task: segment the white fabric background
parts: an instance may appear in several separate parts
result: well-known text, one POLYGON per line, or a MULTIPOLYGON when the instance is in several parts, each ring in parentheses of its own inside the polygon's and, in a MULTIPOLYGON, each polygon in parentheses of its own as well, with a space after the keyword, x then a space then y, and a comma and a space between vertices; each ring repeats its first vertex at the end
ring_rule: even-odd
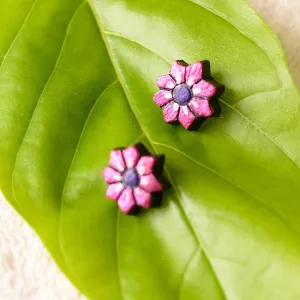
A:
MULTIPOLYGON (((0 195, 0 300, 75 300, 84 299, 60 272, 50 257, 33 231, 29 227, 17 214, 0 195)), ((277 34, 283 45, 291 71, 296 84, 300 88, 300 0, 248 0, 266 20, 277 34)))

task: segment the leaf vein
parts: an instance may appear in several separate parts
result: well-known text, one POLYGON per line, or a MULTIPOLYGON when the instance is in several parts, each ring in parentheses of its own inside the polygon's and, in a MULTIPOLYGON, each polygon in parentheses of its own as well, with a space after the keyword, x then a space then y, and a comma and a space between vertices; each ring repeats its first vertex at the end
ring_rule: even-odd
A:
MULTIPOLYGON (((224 16, 214 11, 209 7, 208 6, 204 6, 202 2, 202 4, 197 3, 195 0, 186 0, 189 2, 198 6, 200 6, 209 12, 217 16, 226 22, 230 24, 236 29, 244 36, 260 48, 263 52, 269 59, 273 65, 276 70, 278 71, 277 66, 274 61, 273 58, 271 58, 267 52, 267 50, 259 44, 256 43, 249 35, 239 28, 232 22, 224 16)), ((281 87, 283 86, 283 83, 280 77, 278 75, 277 77, 280 83, 281 87)))
POLYGON ((256 129, 263 135, 273 143, 286 157, 299 169, 299 165, 295 162, 291 155, 285 150, 285 148, 280 145, 276 140, 260 127, 258 126, 250 119, 240 111, 240 110, 233 106, 229 104, 225 101, 221 99, 218 100, 233 111, 237 113, 241 118, 245 120, 252 126, 256 129))
POLYGON ((201 250, 201 249, 200 245, 198 245, 191 254, 183 270, 183 273, 179 283, 178 296, 178 300, 182 299, 181 298, 181 294, 185 279, 185 276, 193 260, 196 256, 199 250, 200 252, 201 250))
POLYGON ((203 168, 204 168, 214 174, 223 179, 238 189, 246 194, 248 194, 251 198, 255 199, 273 214, 279 218, 293 233, 300 241, 299 233, 280 215, 271 207, 259 197, 250 193, 232 181, 228 178, 214 170, 204 164, 193 158, 184 152, 181 151, 176 148, 162 143, 154 142, 154 144, 155 144, 162 147, 168 148, 174 151, 179 153, 198 165, 203 168))
POLYGON ((19 37, 22 30, 26 24, 28 20, 31 15, 32 11, 33 11, 36 4, 37 4, 38 0, 35 0, 33 3, 33 4, 27 14, 22 23, 22 24, 19 29, 16 35, 10 44, 6 52, 2 58, 2 60, 0 65, 0 69, 1 71, 4 62, 7 57, 7 56, 11 50, 17 39, 19 37))
POLYGON ((60 51, 58 55, 52 71, 48 78, 48 79, 43 88, 37 100, 30 119, 27 127, 23 136, 22 140, 20 141, 20 145, 16 154, 15 162, 13 166, 12 175, 12 190, 15 200, 19 205, 17 198, 15 194, 14 185, 14 180, 18 158, 20 154, 20 151, 25 140, 27 133, 29 129, 35 113, 39 103, 43 95, 51 81, 59 63, 67 38, 74 19, 76 15, 78 12, 86 2, 86 0, 84 0, 78 7, 70 19, 69 23, 66 30, 65 37, 64 37, 60 51))
MULTIPOLYGON (((68 169, 68 172, 65 179, 64 184, 62 191, 62 198, 65 193, 65 191, 70 174, 74 161, 75 158, 77 153, 87 125, 94 110, 94 109, 109 89, 119 82, 118 78, 105 87, 101 92, 101 94, 96 99, 92 107, 89 112, 87 117, 84 123, 83 128, 80 135, 73 155, 71 160, 70 165, 68 169)), ((63 202, 61 199, 61 203, 63 202)))

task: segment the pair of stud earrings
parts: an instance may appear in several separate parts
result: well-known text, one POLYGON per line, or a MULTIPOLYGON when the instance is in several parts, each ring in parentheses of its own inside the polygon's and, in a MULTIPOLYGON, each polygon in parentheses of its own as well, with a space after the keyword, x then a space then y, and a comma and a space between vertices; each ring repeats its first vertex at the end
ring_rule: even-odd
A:
MULTIPOLYGON (((225 87, 214 80, 211 74, 209 61, 200 61, 193 64, 189 65, 183 61, 175 61, 170 70, 169 74, 158 77, 156 83, 160 90, 155 94, 153 100, 163 111, 163 116, 166 123, 171 124, 181 124, 186 130, 197 130, 205 119, 218 115, 220 110, 219 105, 217 101, 224 91, 225 87)), ((126 148, 113 149, 110 154, 109 166, 103 170, 103 175, 106 183, 109 185, 106 192, 107 197, 117 202, 120 210, 126 214, 137 214, 142 208, 146 209, 152 207, 159 206, 162 198, 162 193, 166 186, 163 179, 162 174, 164 162, 164 155, 151 155, 144 145, 137 144, 126 148)))

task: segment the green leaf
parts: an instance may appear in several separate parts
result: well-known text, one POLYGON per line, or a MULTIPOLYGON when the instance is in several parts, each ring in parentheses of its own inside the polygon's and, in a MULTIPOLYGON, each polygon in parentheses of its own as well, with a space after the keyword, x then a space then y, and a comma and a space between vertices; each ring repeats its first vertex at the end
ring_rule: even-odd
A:
POLYGON ((272 32, 243 0, 154 0, 150 1, 130 0, 67 1, 51 0, 1 0, 0 5, 0 24, 2 31, 0 42, 0 115, 0 187, 8 200, 37 232, 61 268, 80 290, 93 299, 158 299, 204 300, 235 299, 298 299, 300 295, 300 220, 300 181, 300 128, 299 95, 292 83, 279 43, 272 32), (167 72, 174 59, 182 59, 190 63, 206 59, 211 61, 214 77, 227 87, 221 101, 222 112, 221 117, 207 120, 198 132, 191 132, 164 123, 161 111, 152 101, 156 77, 167 72), (162 207, 145 212, 136 218, 120 214, 115 204, 104 197, 106 187, 100 171, 107 164, 110 148, 144 142, 154 153, 164 153, 167 159, 165 171, 173 187, 166 191, 162 207))

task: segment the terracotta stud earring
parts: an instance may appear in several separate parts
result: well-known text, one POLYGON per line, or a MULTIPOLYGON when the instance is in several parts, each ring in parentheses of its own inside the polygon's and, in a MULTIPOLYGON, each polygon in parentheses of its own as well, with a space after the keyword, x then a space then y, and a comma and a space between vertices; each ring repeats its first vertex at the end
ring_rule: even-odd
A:
POLYGON ((107 184, 109 185, 106 192, 106 196, 111 199, 116 201, 121 211, 125 214, 137 214, 142 208, 147 209, 151 207, 159 206, 161 201, 163 191, 165 186, 163 182, 161 174, 162 174, 164 162, 164 155, 151 155, 144 145, 140 143, 126 148, 120 148, 112 150, 110 154, 109 166, 104 169, 102 173, 107 184))
POLYGON ((224 91, 225 87, 217 82, 211 77, 209 61, 199 61, 193 64, 189 65, 183 61, 175 61, 170 70, 169 74, 158 77, 156 84, 160 89, 154 96, 153 101, 162 109, 165 122, 172 124, 181 124, 186 130, 194 130, 198 129, 204 119, 215 116, 219 113, 219 106, 217 101, 224 91))

